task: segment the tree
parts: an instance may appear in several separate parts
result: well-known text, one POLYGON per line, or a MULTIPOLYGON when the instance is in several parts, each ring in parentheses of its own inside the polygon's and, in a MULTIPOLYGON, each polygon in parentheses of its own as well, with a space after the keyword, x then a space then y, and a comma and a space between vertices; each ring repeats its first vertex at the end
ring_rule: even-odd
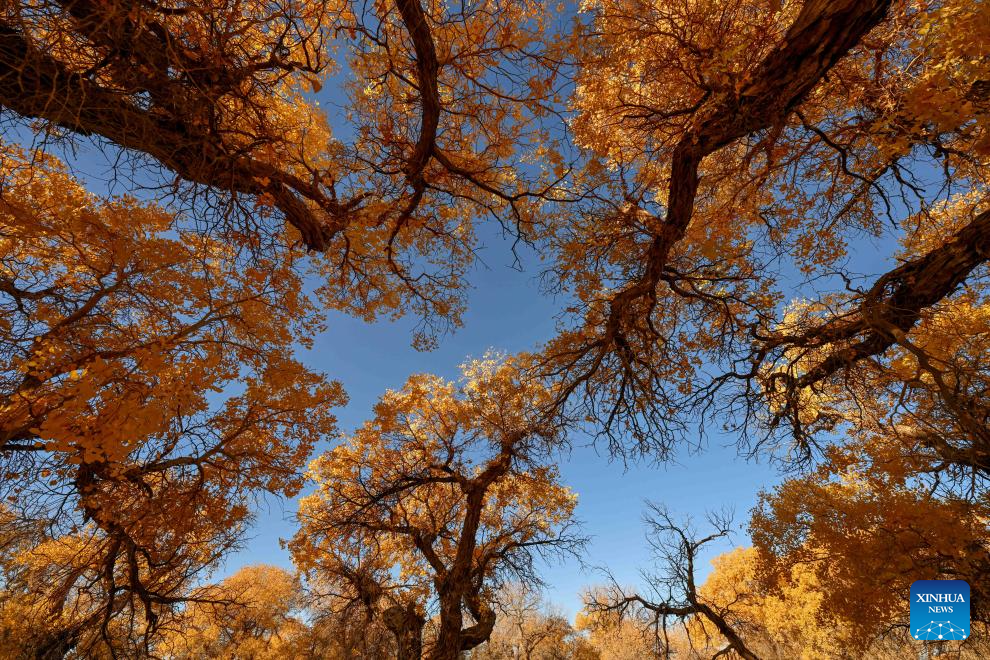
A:
POLYGON ((932 306, 985 274, 987 222, 985 197, 988 101, 983 43, 986 34, 985 3, 785 2, 656 3, 634 0, 593 2, 579 51, 574 138, 590 152, 581 180, 597 191, 564 210, 550 237, 553 278, 577 299, 562 333, 545 347, 545 371, 570 383, 561 395, 602 425, 613 449, 664 456, 693 419, 711 420, 715 411, 737 431, 777 440, 793 436, 804 448, 827 427, 808 427, 803 403, 820 389, 848 378, 866 361, 886 365, 897 333, 909 333, 932 306), (898 265, 867 284, 847 265, 849 248, 865 235, 900 237, 909 248, 898 265), (968 197, 970 205, 948 232, 932 243, 917 240, 939 225, 938 211, 956 191, 968 197), (813 302, 814 313, 795 326, 779 315, 787 298, 813 302))
POLYGON ((590 612, 585 609, 578 613, 575 623, 576 630, 586 637, 587 644, 591 651, 590 657, 602 660, 637 660, 645 658, 655 658, 657 651, 654 637, 649 630, 627 617, 622 617, 600 611, 590 612))
POLYGON ((794 2, 656 3, 619 0, 595 3, 582 52, 574 136, 593 153, 581 174, 601 192, 587 199, 577 220, 557 224, 553 269, 562 286, 577 296, 571 323, 544 351, 545 372, 570 383, 563 396, 601 426, 613 450, 665 456, 692 420, 724 422, 752 452, 769 448, 793 468, 818 468, 780 489, 754 523, 759 547, 783 560, 781 574, 815 558, 802 579, 840 584, 833 606, 817 613, 830 621, 860 621, 851 593, 867 587, 864 607, 891 624, 890 606, 912 576, 960 575, 985 583, 981 562, 986 533, 979 501, 986 496, 982 462, 986 432, 983 322, 990 222, 986 203, 988 86, 985 3, 794 2), (859 274, 849 263, 849 253, 863 235, 898 239, 901 248, 877 276, 859 274), (950 551, 936 537, 958 542, 967 549, 950 551))
POLYGON ((169 170, 163 180, 212 224, 235 228, 245 244, 282 232, 282 219, 293 228, 287 240, 324 255, 319 266, 330 284, 323 293, 329 305, 368 318, 414 309, 429 325, 459 322, 464 275, 473 255, 473 220, 491 211, 507 224, 528 232, 538 205, 547 195, 549 173, 531 167, 532 178, 514 166, 519 156, 544 147, 549 134, 537 122, 552 111, 559 58, 554 40, 545 38, 546 15, 538 3, 495 0, 452 6, 408 0, 380 3, 279 1, 149 2, 55 0, 38 3, 7 3, 0 27, 0 103, 18 118, 40 120, 45 131, 99 136, 141 160, 169 170), (318 104, 325 85, 333 105, 346 99, 348 123, 318 104), (341 84, 339 61, 346 61, 351 81, 341 84), (349 145, 333 133, 354 135, 349 145))
POLYGON ((379 622, 365 620, 363 616, 349 617, 318 609, 310 594, 304 589, 299 577, 277 566, 249 564, 219 583, 203 587, 199 592, 200 598, 187 604, 160 629, 154 643, 153 655, 177 660, 199 658, 235 658, 239 660, 319 659, 330 658, 345 660, 385 658, 395 655, 387 632, 379 622))
MULTIPOLYGON (((909 636, 906 607, 912 582, 921 579, 965 579, 973 586, 972 633, 968 641, 951 645, 963 657, 979 657, 986 652, 986 613, 984 605, 988 542, 986 499, 981 476, 970 474, 964 488, 927 443, 902 425, 869 424, 864 417, 844 443, 832 445, 816 471, 791 478, 762 497, 749 526, 756 547, 736 549, 717 557, 706 583, 696 587, 693 578, 699 545, 721 536, 729 525, 715 523, 715 534, 699 540, 693 532, 671 522, 665 510, 650 515, 651 543, 660 550, 658 572, 644 573, 644 590, 623 589, 616 585, 591 593, 586 600, 589 613, 623 617, 660 641, 660 651, 687 653, 689 657, 713 657, 731 652, 744 657, 783 658, 917 657, 917 642, 909 636), (671 620, 681 622, 689 644, 687 652, 679 639, 671 641, 666 631, 671 620)), ((889 415, 900 416, 895 406, 864 408, 883 420, 889 415)), ((871 392, 885 402, 887 393, 876 387, 871 392)))
POLYGON ((309 629, 300 616, 304 605, 302 590, 297 578, 280 568, 267 565, 246 566, 210 589, 210 602, 190 603, 181 615, 172 621, 160 647, 167 658, 236 658, 246 660, 267 660, 299 658, 309 629))
POLYGON ((471 652, 472 660, 580 660, 597 660, 598 656, 590 644, 577 632, 566 618, 553 610, 536 589, 530 585, 509 583, 496 596, 498 617, 489 640, 471 652))
POLYGON ((757 660, 758 656, 751 650, 737 629, 739 625, 733 610, 734 600, 727 598, 728 606, 709 600, 696 583, 696 562, 704 547, 731 534, 731 518, 726 514, 713 514, 708 517, 713 531, 702 538, 689 522, 677 523, 663 506, 648 502, 648 512, 643 516, 648 528, 647 540, 659 564, 660 573, 644 573, 648 591, 644 594, 626 591, 613 579, 607 589, 589 591, 585 597, 585 610, 592 615, 614 615, 619 621, 628 617, 650 631, 656 657, 672 658, 673 652, 670 631, 671 623, 680 622, 686 629, 688 623, 694 620, 702 621, 703 629, 711 627, 725 644, 716 644, 716 656, 732 651, 745 660, 757 660))
POLYGON ((507 578, 530 583, 538 581, 533 562, 538 555, 576 551, 583 540, 572 533, 575 496, 558 482, 557 469, 544 461, 564 439, 564 428, 547 420, 544 407, 553 394, 526 376, 524 362, 490 357, 465 363, 458 383, 427 375, 413 375, 401 390, 386 393, 375 407, 375 417, 341 445, 316 460, 310 468, 319 490, 302 500, 299 514, 301 529, 290 544, 296 564, 343 597, 357 601, 376 612, 396 635, 400 658, 418 658, 428 609, 435 603, 437 614, 434 637, 426 646, 427 658, 454 659, 488 639, 496 621, 494 594, 507 578))
POLYGON ((782 590, 793 584, 806 583, 819 588, 814 607, 817 619, 834 622, 834 627, 852 637, 858 644, 908 627, 903 604, 908 599, 911 583, 920 579, 967 579, 974 593, 971 612, 975 633, 987 619, 983 595, 986 591, 989 542, 985 493, 973 499, 952 491, 937 465, 931 474, 920 473, 902 454, 904 446, 886 436, 831 449, 831 459, 813 474, 791 479, 763 497, 750 525, 759 560, 755 561, 763 581, 782 590))
MULTIPOLYGON (((237 540, 250 491, 294 493, 307 447, 334 427, 326 407, 343 402, 341 391, 292 360, 289 348, 315 331, 317 317, 300 284, 303 267, 320 274, 319 302, 369 320, 413 311, 423 322, 413 342, 424 349, 460 320, 478 220, 489 215, 540 250, 548 285, 567 300, 559 334, 524 362, 536 437, 552 445, 572 420, 583 420, 607 438, 612 453, 663 459, 694 425, 724 424, 749 451, 782 454, 792 468, 816 467, 770 495, 754 523, 761 564, 788 581, 795 561, 822 551, 845 559, 847 583, 903 585, 916 572, 985 580, 983 506, 988 459, 985 291, 990 245, 987 157, 990 153, 990 28, 986 0, 598 0, 580 4, 571 30, 553 23, 543 3, 484 0, 470 3, 396 2, 41 0, 5 3, 0 12, 0 103, 7 123, 45 148, 89 135, 115 159, 129 160, 159 204, 88 196, 44 154, 4 152, 2 275, 0 446, 9 505, 32 550, 7 563, 51 592, 44 620, 67 626, 55 638, 77 646, 79 626, 99 625, 104 639, 133 639, 127 628, 153 627, 203 568, 237 540), (870 238, 899 240, 900 252, 859 274, 849 253, 870 238), (891 575, 862 554, 895 547, 910 560, 891 575), (912 510, 965 516, 963 523, 943 526, 911 515, 912 510), (952 554, 938 544, 943 536, 966 545, 952 554), (39 519, 57 520, 57 530, 34 529, 39 519)), ((492 629, 490 566, 474 567, 487 500, 505 484, 541 497, 565 519, 569 513, 546 449, 488 436, 458 419, 488 453, 463 457, 441 428, 416 464, 395 448, 420 441, 385 425, 378 419, 315 470, 324 484, 311 503, 365 501, 294 544, 303 562, 322 572, 329 599, 356 600, 399 633, 400 653, 417 654, 430 603, 438 606, 436 651, 442 658, 479 643, 492 629), (397 524, 390 513, 408 495, 451 514, 440 521, 408 507, 397 524), (480 471, 461 473, 435 448, 480 471), (380 468, 381 455, 402 469, 380 468)), ((688 584, 672 603, 648 601, 663 611, 700 607, 701 593, 688 584)), ((863 607, 887 617, 890 604, 877 594, 863 607)), ((850 606, 837 600, 821 611, 844 621, 850 606)), ((692 555, 692 537, 681 533, 675 555, 692 555)), ((500 565, 518 571, 518 547, 500 565)), ((469 387, 451 401, 481 400, 469 387)))
MULTIPOLYGON (((827 604, 836 594, 831 581, 822 581, 817 565, 795 563, 785 572, 770 571, 760 550, 752 547, 739 547, 713 558, 711 574, 698 589, 699 596, 723 613, 755 656, 772 659, 803 658, 809 660, 868 657, 882 659, 917 658, 921 649, 905 628, 886 628, 883 621, 857 621, 854 617, 862 612, 837 612, 827 604)), ((681 636, 671 640, 675 657, 698 658, 739 657, 707 617, 694 615, 687 620, 681 636)), ((964 658, 977 658, 986 654, 986 635, 981 623, 975 623, 971 637, 964 643, 953 642, 930 645, 928 651, 964 658)), ((852 599, 851 593, 840 597, 852 599)))
MULTIPOLYGON (((740 370, 750 362, 745 348, 762 332, 776 302, 774 268, 760 261, 753 239, 769 223, 768 250, 789 231, 788 217, 774 218, 773 176, 788 173, 774 151, 798 111, 819 98, 832 67, 860 57, 845 58, 888 13, 890 2, 815 2, 779 4, 763 2, 685 3, 669 4, 621 0, 595 3, 579 59, 575 138, 592 152, 585 176, 602 190, 573 222, 558 224, 554 269, 562 284, 577 296, 572 326, 547 346, 547 369, 568 381, 588 415, 601 421, 619 450, 629 432, 634 448, 663 455, 685 421, 677 413, 711 396, 722 380, 706 385, 698 368, 706 357, 730 362, 741 350, 740 370)), ((810 224, 798 229, 819 230, 810 224)))
POLYGON ((367 617, 367 612, 355 607, 345 607, 338 609, 320 607, 327 603, 326 599, 313 599, 311 593, 306 592, 306 598, 311 618, 305 649, 299 651, 299 656, 316 659, 323 658, 339 658, 343 660, 372 660, 378 658, 391 658, 396 656, 395 637, 381 620, 367 617))
POLYGON ((249 498, 261 491, 290 496, 302 486, 301 469, 316 439, 336 428, 330 408, 346 401, 341 386, 309 371, 291 357, 294 342, 305 341, 319 319, 289 261, 242 260, 222 242, 182 232, 164 210, 129 199, 100 199, 85 192, 58 163, 43 154, 26 155, 4 145, 0 170, 2 176, 0 254, 0 454, 5 502, 14 519, 48 522, 33 548, 15 559, 34 566, 39 618, 64 617, 69 631, 92 625, 109 639, 112 624, 154 627, 162 611, 180 600, 196 576, 236 543, 250 515, 249 498))
MULTIPOLYGON (((710 603, 731 613, 732 623, 753 653, 762 658, 840 658, 861 656, 867 647, 872 655, 880 648, 875 635, 858 636, 845 620, 835 620, 819 605, 830 589, 829 584, 819 582, 814 574, 802 566, 796 566, 786 579, 776 582, 768 581, 758 551, 751 547, 734 549, 712 559, 712 571, 698 592, 710 603)), ((701 617, 689 622, 687 630, 692 646, 710 655, 722 645, 721 635, 701 617)))
POLYGON ((19 119, 37 119, 50 136, 65 131, 96 136, 172 171, 175 194, 220 226, 236 227, 244 245, 272 235, 321 253, 327 303, 369 319, 414 309, 428 325, 459 322, 465 274, 472 257, 474 221, 488 212, 548 253, 551 283, 577 298, 560 336, 546 346, 545 372, 566 382, 558 396, 601 422, 616 451, 631 448, 663 456, 687 421, 684 414, 714 406, 742 416, 742 428, 809 438, 799 409, 804 395, 866 360, 882 360, 894 342, 891 328, 907 333, 924 312, 979 272, 987 230, 982 204, 956 235, 907 258, 868 287, 834 295, 852 275, 842 262, 850 240, 863 231, 878 235, 912 214, 926 217, 955 190, 984 198, 989 100, 983 2, 853 2, 740 0, 661 5, 645 0, 606 0, 582 5, 574 35, 550 23, 540 4, 490 1, 459 6, 405 0, 375 4, 285 2, 137 3, 51 0, 11 4, 3 17, 4 50, 0 51, 0 103, 19 119), (826 283, 807 292, 831 311, 794 333, 781 326, 777 303, 790 292, 792 270, 826 283), (324 87, 340 87, 334 51, 347 51, 345 106, 355 125, 333 121, 314 99, 324 87), (787 362, 809 347, 820 348, 822 363, 804 375, 788 373, 787 362), (563 72, 574 74, 575 87, 568 101, 557 84, 563 72), (573 111, 565 141, 558 120, 566 103, 573 111), (356 136, 345 145, 330 128, 356 136), (932 186, 921 185, 922 171, 937 178, 932 186), (282 237, 282 218, 295 229, 282 237), (548 202, 557 214, 544 223, 548 202))
MULTIPOLYGON (((816 471, 789 479, 773 491, 765 494, 752 522, 753 539, 770 574, 784 574, 799 564, 832 587, 821 609, 853 631, 868 621, 883 627, 904 626, 899 605, 914 580, 952 577, 968 580, 977 595, 986 593, 989 532, 987 528, 987 422, 987 287, 984 274, 970 279, 960 292, 925 309, 910 333, 890 329, 891 343, 884 360, 863 360, 855 374, 823 384, 801 401, 804 428, 831 428, 843 433, 824 449, 816 471)), ((904 247, 905 251, 917 252, 972 224, 973 201, 963 198, 916 222, 925 224, 904 247)), ((819 349, 810 347, 794 358, 791 374, 802 378, 823 363, 819 349)), ((798 333, 817 312, 811 309, 795 309, 793 332, 798 333)), ((973 619, 986 622, 983 595, 974 598, 973 619)), ((929 255, 954 249, 953 244, 929 251, 929 255)), ((941 269, 947 272, 956 259, 941 269)))
POLYGON ((780 2, 759 0, 661 5, 643 0, 607 0, 583 5, 574 36, 549 24, 538 4, 485 2, 460 7, 404 1, 366 5, 314 3, 50 2, 12 3, 4 18, 0 101, 17 117, 40 119, 46 128, 100 136, 130 153, 144 155, 174 172, 177 191, 196 195, 191 207, 238 231, 244 244, 282 230, 266 216, 288 220, 308 249, 325 253, 326 302, 367 318, 414 309, 429 323, 458 323, 465 270, 471 259, 473 221, 488 211, 548 252, 552 284, 577 298, 562 332, 545 347, 544 373, 563 381, 558 403, 574 405, 599 422, 616 451, 631 449, 663 457, 693 413, 719 407, 742 430, 793 435, 805 447, 818 431, 801 412, 805 398, 867 361, 886 362, 898 332, 910 332, 927 310, 981 273, 988 225, 983 204, 989 94, 983 2, 780 2), (972 194, 975 208, 951 239, 927 245, 866 287, 853 287, 854 274, 843 263, 850 241, 863 232, 880 235, 891 225, 910 242, 926 222, 951 191, 972 194), (331 136, 330 119, 312 97, 334 80, 333 46, 347 46, 348 108, 356 125, 351 145, 331 136), (556 84, 562 70, 575 73, 571 128, 581 168, 565 166, 572 156, 540 123, 559 114, 565 103, 556 84), (818 313, 797 328, 781 322, 778 303, 796 288, 816 301, 818 313), (794 362, 810 348, 818 362, 797 375, 794 362), (555 206, 554 222, 540 222, 546 201, 555 206), (790 271, 808 276, 795 288, 790 271))

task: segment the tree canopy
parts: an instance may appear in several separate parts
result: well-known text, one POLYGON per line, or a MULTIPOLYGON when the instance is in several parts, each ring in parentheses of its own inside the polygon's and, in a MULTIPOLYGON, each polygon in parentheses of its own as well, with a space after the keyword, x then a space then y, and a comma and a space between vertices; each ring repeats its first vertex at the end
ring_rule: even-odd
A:
POLYGON ((291 543, 296 564, 312 572, 317 584, 325 583, 343 598, 363 603, 366 608, 383 610, 386 623, 396 634, 400 657, 419 657, 425 614, 437 610, 437 638, 428 645, 426 657, 452 660, 487 640, 497 619, 492 596, 508 577, 531 584, 540 582, 534 568, 535 556, 578 550, 583 539, 571 532, 575 496, 563 485, 548 457, 560 440, 561 427, 544 422, 541 407, 552 396, 533 380, 521 379, 519 365, 490 358, 464 364, 461 383, 453 384, 431 376, 412 376, 402 390, 388 392, 376 406, 376 416, 347 441, 312 463, 311 469, 320 488, 300 502, 301 529, 291 543))
POLYGON ((464 653, 543 653, 542 634, 578 657, 607 657, 619 639, 653 656, 841 657, 869 638, 877 653, 900 653, 906 591, 915 579, 958 578, 971 582, 977 631, 990 620, 988 489, 990 454, 988 263, 990 259, 990 7, 985 0, 598 0, 556 4, 526 0, 327 2, 308 0, 4 0, 0 15, 0 642, 11 657, 375 656, 455 658, 464 653), (750 546, 722 555, 707 581, 695 580, 696 554, 732 529, 720 516, 711 535, 679 522, 674 502, 649 507, 648 536, 660 563, 637 588, 614 584, 590 590, 576 629, 546 613, 513 613, 506 585, 537 586, 543 553, 581 552, 575 489, 557 469, 576 438, 589 438, 613 458, 659 462, 715 429, 736 437, 741 453, 775 462, 784 478, 750 514, 750 546), (419 373, 386 392, 361 428, 339 432, 333 410, 347 403, 342 374, 316 374, 304 356, 332 309, 371 322, 411 316, 415 348, 429 351, 462 323, 484 222, 538 254, 541 281, 564 304, 552 337, 524 353, 465 361, 459 380, 419 373), (259 497, 295 498, 306 486, 290 548, 300 576, 275 567, 247 569, 218 582, 208 577, 243 540, 259 497), (103 151, 112 186, 89 181, 75 148, 85 142, 103 151))

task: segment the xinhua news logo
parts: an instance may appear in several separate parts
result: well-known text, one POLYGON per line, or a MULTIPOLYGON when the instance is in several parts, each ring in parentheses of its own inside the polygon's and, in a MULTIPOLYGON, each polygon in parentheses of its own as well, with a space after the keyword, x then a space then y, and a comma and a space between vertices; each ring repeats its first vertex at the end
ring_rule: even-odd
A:
POLYGON ((970 635, 970 588, 967 582, 960 580, 918 580, 912 584, 910 592, 911 603, 910 616, 910 625, 912 637, 917 640, 964 640, 970 635))

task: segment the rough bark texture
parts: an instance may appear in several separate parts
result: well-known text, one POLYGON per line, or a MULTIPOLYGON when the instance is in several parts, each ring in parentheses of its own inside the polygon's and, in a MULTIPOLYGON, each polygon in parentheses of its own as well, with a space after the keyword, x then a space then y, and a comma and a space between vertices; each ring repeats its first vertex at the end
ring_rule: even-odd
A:
POLYGON ((425 617, 416 610, 414 603, 403 606, 395 605, 385 610, 383 614, 383 619, 386 626, 395 636, 397 648, 396 660, 419 660, 422 656, 422 631, 425 624, 425 617))

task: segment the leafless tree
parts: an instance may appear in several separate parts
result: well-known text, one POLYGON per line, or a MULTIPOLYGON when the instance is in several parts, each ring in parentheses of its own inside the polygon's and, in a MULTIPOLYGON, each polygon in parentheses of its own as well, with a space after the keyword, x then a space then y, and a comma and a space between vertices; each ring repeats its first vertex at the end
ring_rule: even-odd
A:
POLYGON ((686 626, 690 620, 699 618, 715 627, 726 643, 712 657, 723 657, 733 653, 745 660, 758 660, 758 656, 749 648, 737 631, 730 607, 721 606, 705 599, 698 591, 695 575, 695 564, 704 548, 731 535, 733 515, 725 511, 708 514, 707 519, 710 532, 703 536, 696 530, 689 519, 678 523, 664 505, 648 502, 644 518, 647 529, 647 541, 656 560, 656 570, 641 572, 647 586, 645 591, 633 591, 620 586, 610 573, 610 584, 603 590, 589 592, 586 596, 586 607, 590 613, 610 614, 632 619, 651 629, 655 637, 658 657, 667 658, 672 657, 669 633, 674 625, 686 626))

